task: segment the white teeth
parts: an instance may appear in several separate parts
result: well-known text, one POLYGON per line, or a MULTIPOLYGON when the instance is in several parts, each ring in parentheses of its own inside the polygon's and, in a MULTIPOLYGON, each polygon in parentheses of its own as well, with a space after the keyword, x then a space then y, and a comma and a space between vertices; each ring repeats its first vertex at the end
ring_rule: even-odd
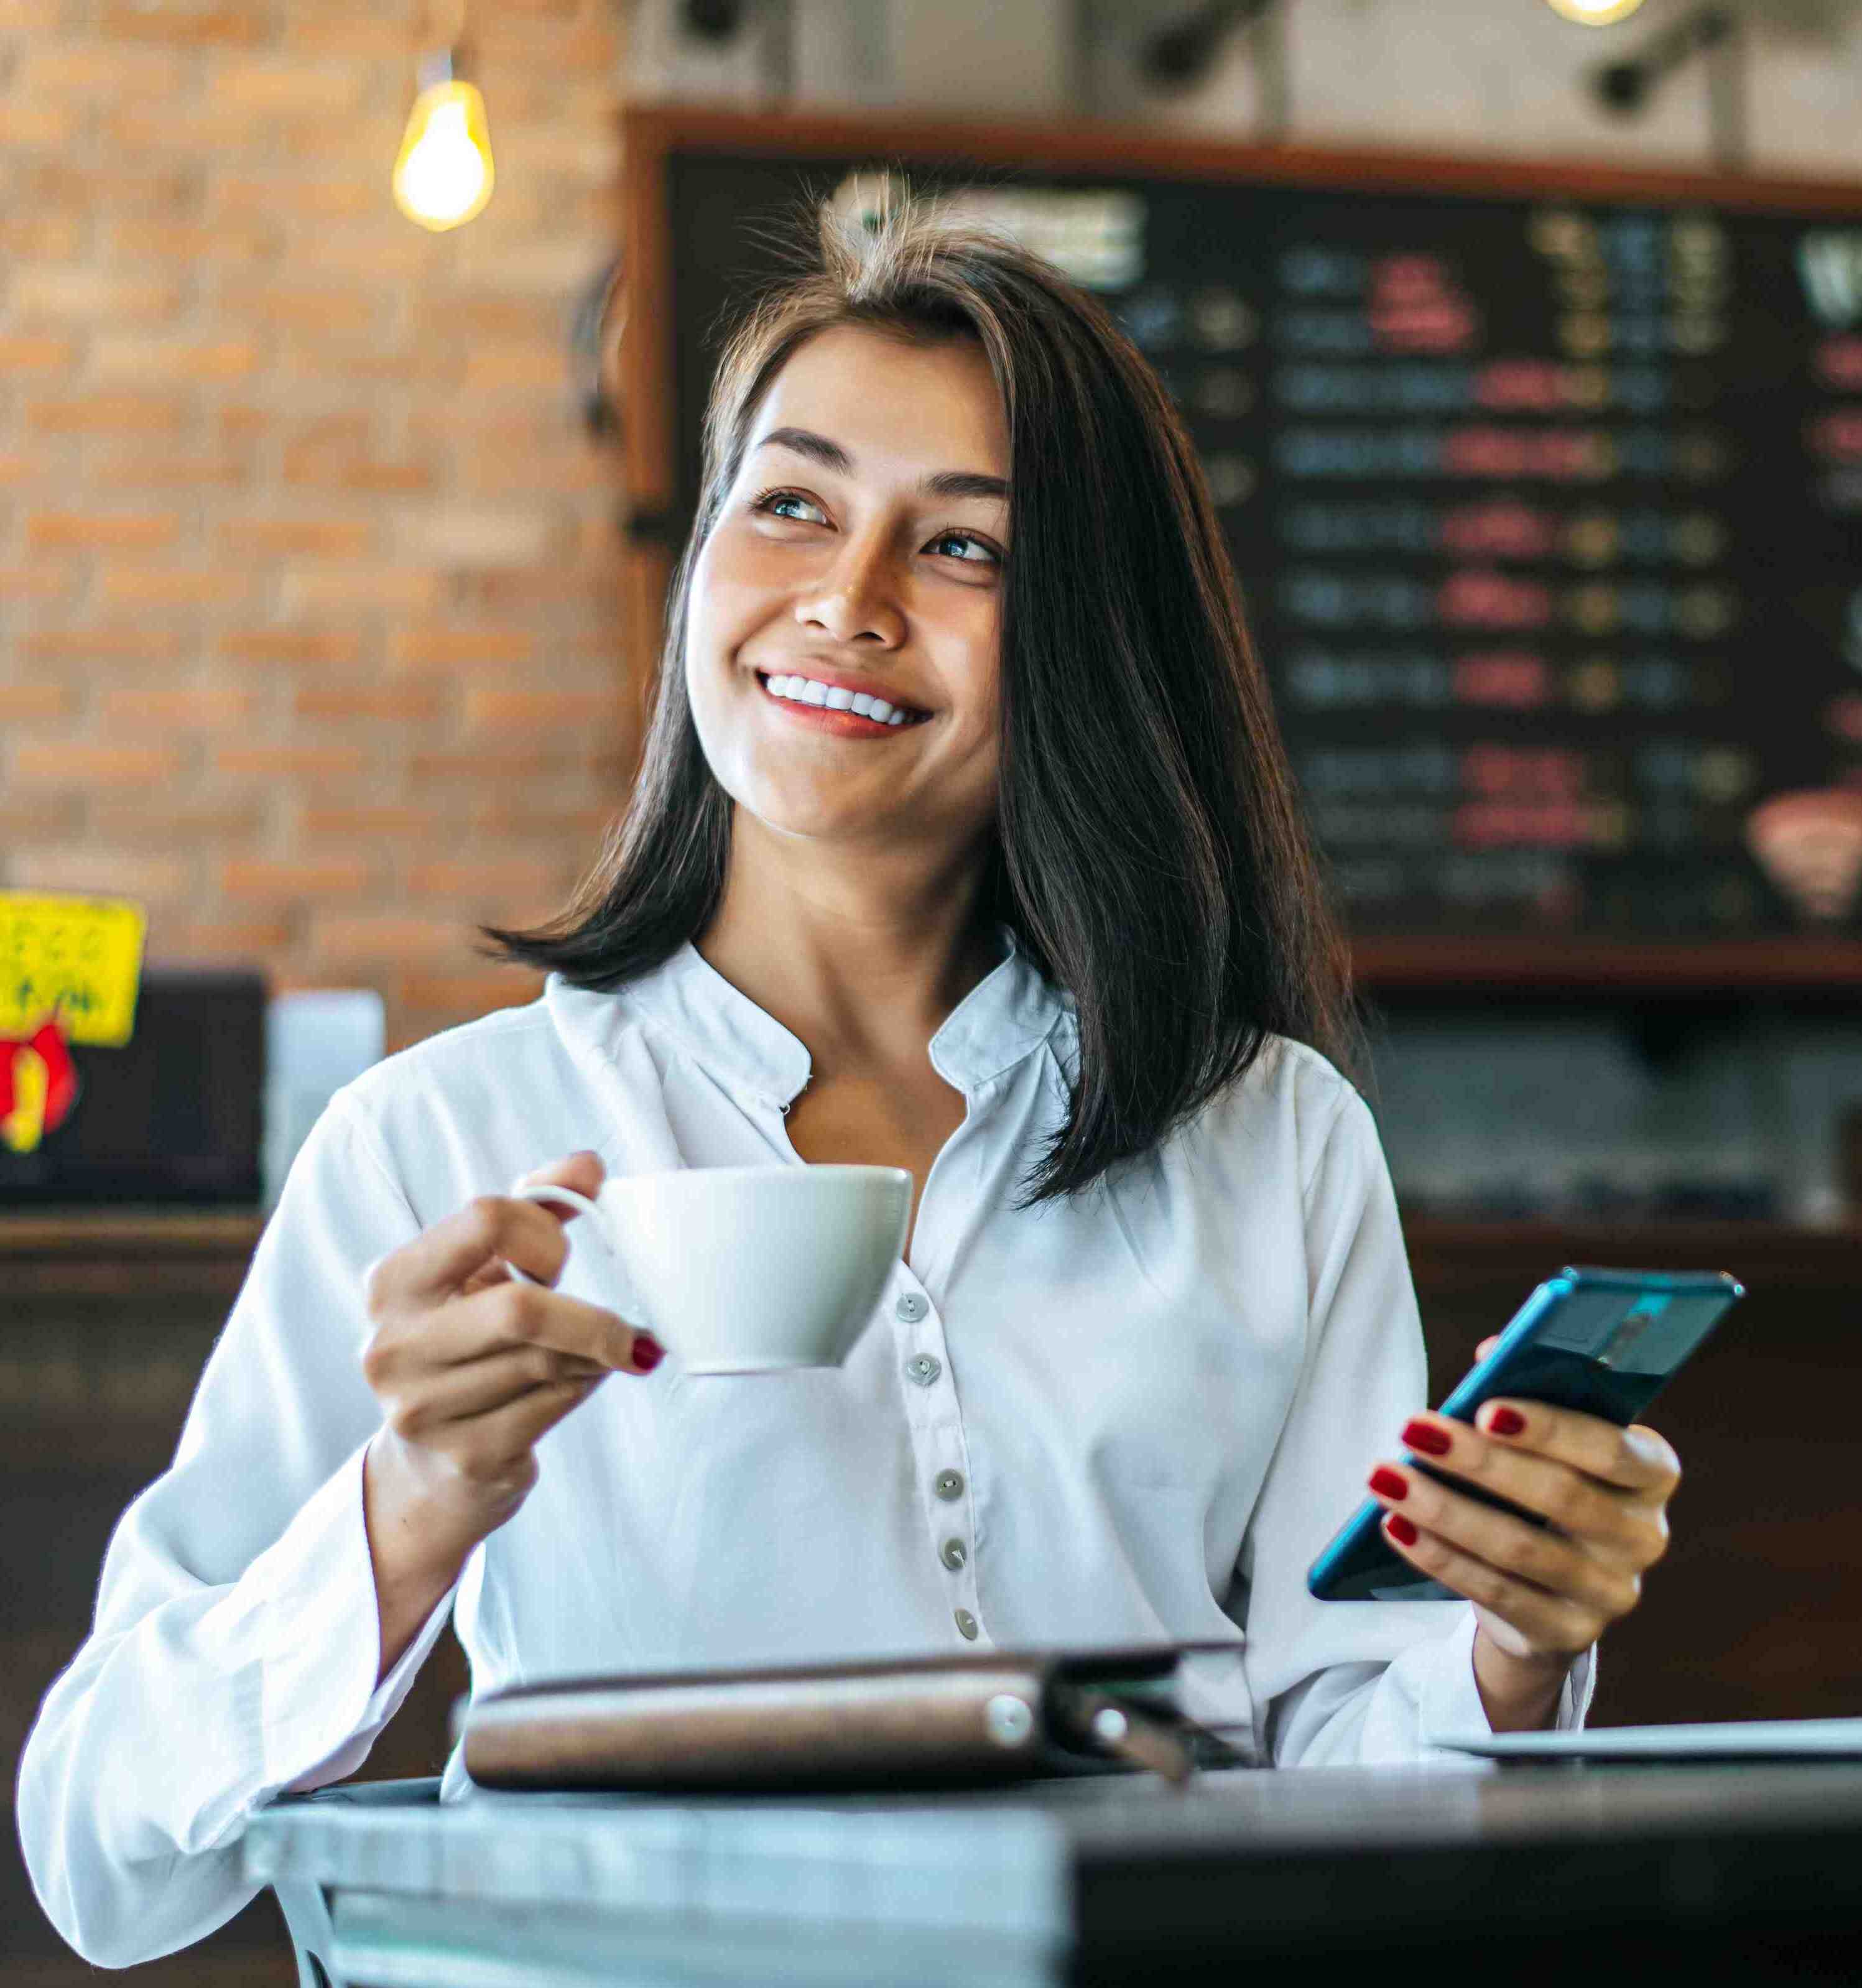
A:
POLYGON ((892 726, 912 721, 906 709, 865 693, 854 693, 798 675, 772 676, 767 679, 769 691, 776 696, 820 707, 851 711, 892 726))

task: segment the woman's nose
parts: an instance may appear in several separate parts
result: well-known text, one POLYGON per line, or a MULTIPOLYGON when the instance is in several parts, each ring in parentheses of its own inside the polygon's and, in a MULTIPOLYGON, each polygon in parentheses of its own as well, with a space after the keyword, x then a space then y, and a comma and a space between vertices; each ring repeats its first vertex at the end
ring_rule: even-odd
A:
POLYGON ((817 628, 835 641, 851 642, 866 638, 891 647, 903 638, 904 618, 897 600, 897 590, 885 547, 870 542, 865 545, 850 542, 814 587, 805 590, 797 601, 796 617, 803 625, 817 628))

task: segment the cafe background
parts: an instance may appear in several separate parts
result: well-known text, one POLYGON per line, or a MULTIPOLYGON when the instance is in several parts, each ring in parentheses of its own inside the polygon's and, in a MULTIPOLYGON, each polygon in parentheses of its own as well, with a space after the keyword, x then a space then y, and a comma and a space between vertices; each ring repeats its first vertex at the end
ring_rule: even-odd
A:
MULTIPOLYGON (((90 1091, 43 1142, 70 1138, 140 1055, 164 1083, 117 1091, 122 1123, 188 1124, 228 1163, 171 1196, 140 1178, 54 1201, 0 1185, 0 1399, 6 1524, 0 1556, 0 1730, 15 1754, 46 1687, 83 1637, 110 1525, 167 1458, 291 1148, 333 1084, 379 1054, 537 991, 535 979, 475 955, 474 922, 534 921, 560 904, 625 797, 650 687, 665 549, 642 529, 618 340, 627 314, 625 104, 690 100, 766 113, 987 119, 1001 134, 1092 118, 1174 137, 1850 183, 1862 208, 1862 10, 1783 0, 1724 11, 1732 32, 1679 57, 1633 117, 1605 107, 1596 66, 1689 31, 1701 10, 1655 0, 1610 29, 1579 26, 1533 0, 1292 0, 1263 9, 947 0, 797 0, 763 7, 550 0, 440 5, 0 0, 0 890, 130 902, 145 915, 139 1044, 71 1048, 90 1091), (423 57, 452 46, 483 93, 496 183, 476 218, 433 232, 398 211, 390 182, 423 57), (1206 17, 1210 34, 1159 49, 1157 32, 1206 17)), ((1854 917, 1796 931, 1777 932, 1823 945, 1829 972, 1671 972, 1661 982, 1396 974, 1370 982, 1378 1117, 1404 1206, 1437 1394, 1535 1281, 1568 1260, 1731 1270, 1752 1293, 1658 1416, 1687 1459, 1675 1551, 1602 1664, 1599 1721, 1862 1712, 1862 1496, 1849 1484, 1862 1193, 1862 1050, 1854 917)), ((201 1948, 134 1973, 147 1981, 285 1983, 291 1971, 269 1895, 201 1948)), ((364 1770, 371 1778, 437 1771, 464 1665, 449 1639, 364 1770)), ((14 1853, 0 1877, 0 1969, 10 1985, 87 1979, 39 1917, 14 1853)))

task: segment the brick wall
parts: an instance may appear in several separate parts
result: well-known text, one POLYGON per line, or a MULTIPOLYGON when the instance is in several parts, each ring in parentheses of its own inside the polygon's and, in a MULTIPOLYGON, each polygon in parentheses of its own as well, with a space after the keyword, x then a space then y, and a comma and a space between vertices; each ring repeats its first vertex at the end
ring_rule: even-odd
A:
POLYGON ((642 661, 621 634, 625 589, 613 532, 617 452, 584 438, 569 392, 568 317, 616 242, 620 8, 611 0, 476 0, 469 19, 499 179, 490 206, 466 228, 432 237, 394 208, 388 178, 410 101, 424 15, 403 0, 0 0, 0 883, 130 894, 148 906, 151 961, 262 963, 279 986, 374 986, 388 1001, 391 1047, 537 990, 536 980, 473 953, 473 920, 531 921, 558 907, 621 803, 637 739, 642 661))

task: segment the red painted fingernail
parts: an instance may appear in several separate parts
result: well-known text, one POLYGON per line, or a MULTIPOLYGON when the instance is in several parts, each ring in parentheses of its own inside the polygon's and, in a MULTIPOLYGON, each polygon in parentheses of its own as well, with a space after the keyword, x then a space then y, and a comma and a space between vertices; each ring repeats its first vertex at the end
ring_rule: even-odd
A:
POLYGON ((1407 1480, 1392 1469, 1380 1466, 1371 1475, 1368 1481, 1370 1489, 1382 1495, 1400 1500, 1407 1497, 1408 1486, 1407 1480))
POLYGON ((1451 1446, 1450 1436, 1434 1425, 1412 1418, 1403 1428, 1400 1439, 1407 1448, 1431 1456, 1440 1456, 1447 1454, 1451 1446))
POLYGON ((1490 1433, 1503 1437, 1515 1436, 1522 1432, 1525 1426, 1525 1419, 1518 1412, 1510 1407, 1502 1406, 1494 1409, 1488 1425, 1490 1433))
POLYGON ((1389 1514, 1385 1520, 1385 1526, 1390 1536, 1404 1546, 1412 1546, 1416 1543, 1418 1536, 1417 1529, 1412 1523, 1400 1514, 1389 1514))
POLYGON ((651 1334, 643 1331, 636 1334, 632 1348, 634 1364, 637 1371, 644 1374, 651 1373, 664 1357, 665 1349, 651 1334))

